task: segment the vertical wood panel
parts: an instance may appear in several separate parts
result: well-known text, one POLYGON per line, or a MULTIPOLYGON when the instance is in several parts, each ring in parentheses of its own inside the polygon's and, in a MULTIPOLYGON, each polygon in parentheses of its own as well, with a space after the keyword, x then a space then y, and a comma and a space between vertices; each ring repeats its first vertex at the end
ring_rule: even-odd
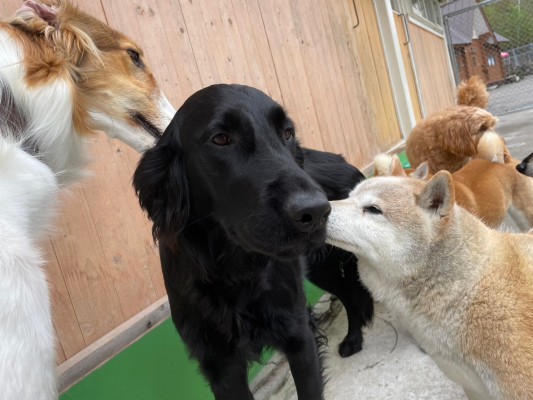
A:
POLYGON ((426 116, 434 112, 450 106, 454 105, 454 86, 449 69, 449 65, 446 53, 447 50, 443 39, 428 31, 416 25, 410 23, 410 29, 413 53, 416 65, 416 69, 419 81, 424 112, 426 116))
POLYGON ((383 113, 380 117, 383 121, 383 130, 379 130, 378 135, 379 143, 381 148, 389 148, 401 138, 401 134, 393 98, 394 99, 386 64, 384 50, 381 41, 381 37, 377 23, 377 19, 372 2, 358 0, 359 16, 361 20, 361 25, 365 27, 370 45, 368 57, 372 57, 375 71, 377 78, 377 89, 379 90, 380 98, 377 103, 383 113))
POLYGON ((220 75, 224 77, 223 82, 251 85, 252 81, 250 75, 237 24, 231 1, 215 2, 207 0, 196 0, 200 3, 207 33, 211 39, 220 75))
POLYGON ((85 197, 92 212, 92 216, 96 226, 101 247, 109 267, 109 273, 118 297, 123 315, 127 319, 147 307, 158 299, 155 286, 160 282, 153 282, 148 265, 157 265, 159 261, 158 254, 152 250, 148 255, 143 244, 151 240, 149 229, 140 229, 140 218, 144 218, 139 208, 137 199, 131 185, 131 179, 134 169, 125 154, 127 145, 100 135, 92 140, 92 145, 96 150, 91 168, 96 177, 102 177, 89 186, 83 188, 85 197))
MULTIPOLYGON (((243 22, 247 29, 241 30, 241 35, 250 39, 243 39, 246 50, 246 42, 250 47, 252 35, 257 49, 257 59, 261 64, 263 75, 269 95, 275 100, 281 104, 285 105, 276 68, 270 47, 269 39, 260 9, 258 0, 233 0, 234 9, 243 11, 243 16, 238 20, 243 22), (244 15, 244 9, 248 15, 244 15)), ((247 52, 247 58, 253 58, 253 54, 247 52)))
POLYGON ((411 99, 415 116, 417 122, 422 119, 422 113, 419 96, 412 63, 411 56, 409 48, 408 37, 406 33, 402 16, 396 13, 393 13, 396 31, 397 32, 402 54, 402 59, 405 70, 411 99))
POLYGON ((325 150, 332 151, 336 153, 345 153, 349 152, 344 136, 344 131, 350 129, 343 126, 341 109, 337 103, 336 94, 340 92, 343 82, 336 74, 329 48, 331 44, 326 35, 320 16, 318 2, 310 3, 305 0, 291 1, 291 16, 297 37, 302 58, 302 63, 309 85, 309 89, 316 113, 319 130, 325 150))
POLYGON ((212 84, 221 82, 223 77, 219 76, 215 56, 206 29, 200 5, 197 1, 180 0, 179 2, 185 22, 187 32, 195 58, 202 85, 204 87, 212 84))
POLYGON ((377 142, 377 135, 378 129, 368 92, 368 83, 365 78, 365 72, 363 68, 363 58, 355 40, 354 31, 356 22, 351 14, 353 5, 347 1, 340 2, 327 2, 327 6, 331 28, 335 39, 335 44, 339 57, 340 67, 343 75, 348 101, 350 115, 355 127, 353 131, 344 136, 348 144, 353 146, 354 141, 361 148, 357 159, 350 159, 351 162, 361 168, 369 164, 379 149, 377 142))
POLYGON ((54 250, 69 292, 86 344, 91 343, 124 321, 124 317, 112 279, 109 272, 109 267, 101 247, 100 240, 91 212, 81 187, 73 189, 70 196, 63 196, 61 210, 61 215, 56 225, 57 233, 52 236, 54 250))
MULTIPOLYGON (((370 118, 376 123, 376 130, 375 135, 377 148, 381 150, 389 148, 401 139, 401 133, 397 118, 390 86, 383 49, 380 41, 376 18, 371 2, 356 0, 352 3, 347 1, 343 2, 356 26, 352 32, 352 46, 358 49, 359 60, 358 64, 362 70, 361 78, 364 83, 369 102, 371 113, 370 118), (354 4, 357 11, 357 16, 353 5, 354 4)), ((369 163, 375 153, 367 155, 369 163)))
POLYGON ((298 40, 295 34, 295 29, 292 19, 290 9, 285 1, 281 0, 259 2, 263 22, 269 42, 272 56, 275 66, 285 107, 296 122, 298 133, 304 145, 318 149, 324 149, 323 142, 309 86, 308 79, 305 73, 304 62, 301 55, 298 40))
MULTIPOLYGON (((175 96, 174 106, 178 108, 186 98, 203 86, 197 60, 195 59, 194 50, 190 40, 189 31, 181 9, 180 3, 176 0, 158 0, 157 2, 161 23, 164 28, 166 41, 165 41, 168 46, 168 52, 165 56, 164 63, 172 63, 175 67, 176 75, 172 77, 168 77, 169 80, 179 80, 182 92, 179 96, 175 96)), ((168 86, 162 88, 167 92, 168 86)), ((159 80, 159 74, 155 75, 159 80)))
POLYGON ((49 238, 44 244, 47 263, 46 270, 49 282, 50 294, 52 305, 54 326, 57 334, 57 348, 58 358, 62 361, 69 358, 83 349, 86 345, 77 318, 61 269, 57 261, 52 242, 49 238))

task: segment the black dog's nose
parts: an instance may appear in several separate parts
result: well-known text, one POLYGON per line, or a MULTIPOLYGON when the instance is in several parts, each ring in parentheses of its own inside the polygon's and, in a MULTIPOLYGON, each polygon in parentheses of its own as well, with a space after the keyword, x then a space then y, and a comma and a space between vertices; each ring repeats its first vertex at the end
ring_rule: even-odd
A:
POLYGON ((305 193, 300 193, 292 196, 288 201, 285 208, 287 216, 292 221, 296 228, 302 232, 312 232, 325 226, 328 217, 331 211, 331 207, 325 196, 320 193, 317 195, 312 195, 305 193))
POLYGON ((521 173, 524 173, 527 167, 527 163, 521 162, 523 163, 518 164, 516 167, 517 171, 521 173))

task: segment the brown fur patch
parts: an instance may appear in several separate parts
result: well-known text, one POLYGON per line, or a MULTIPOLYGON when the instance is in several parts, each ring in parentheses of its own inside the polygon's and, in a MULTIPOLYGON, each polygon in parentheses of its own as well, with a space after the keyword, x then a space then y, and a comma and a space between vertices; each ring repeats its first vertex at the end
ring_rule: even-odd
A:
POLYGON ((476 148, 478 139, 486 130, 494 128, 498 120, 484 109, 466 106, 457 106, 433 114, 417 124, 406 141, 406 153, 411 164, 415 169, 421 162, 428 161, 430 174, 441 170, 456 171, 465 165, 471 157, 476 155, 476 148))

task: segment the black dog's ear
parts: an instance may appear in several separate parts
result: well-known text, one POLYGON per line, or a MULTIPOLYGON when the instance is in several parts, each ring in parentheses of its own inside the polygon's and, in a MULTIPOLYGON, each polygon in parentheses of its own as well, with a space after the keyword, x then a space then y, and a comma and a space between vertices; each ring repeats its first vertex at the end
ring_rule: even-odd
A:
POLYGON ((156 146, 146 151, 141 158, 133 176, 133 185, 142 208, 147 212, 149 217, 153 222, 152 232, 154 240, 165 241, 177 236, 184 228, 189 216, 189 194, 188 183, 182 153, 178 145, 168 143, 170 134, 163 136, 156 146))

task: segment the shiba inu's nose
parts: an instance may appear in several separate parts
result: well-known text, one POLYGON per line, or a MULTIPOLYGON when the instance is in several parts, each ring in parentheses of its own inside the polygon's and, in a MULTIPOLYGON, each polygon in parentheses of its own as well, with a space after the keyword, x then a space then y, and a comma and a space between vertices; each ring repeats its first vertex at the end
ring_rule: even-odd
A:
POLYGON ((311 195, 306 193, 300 193, 292 196, 288 201, 285 207, 285 211, 287 215, 297 229, 302 232, 312 232, 325 226, 328 217, 331 211, 331 207, 325 196, 321 192, 315 195, 311 195))

